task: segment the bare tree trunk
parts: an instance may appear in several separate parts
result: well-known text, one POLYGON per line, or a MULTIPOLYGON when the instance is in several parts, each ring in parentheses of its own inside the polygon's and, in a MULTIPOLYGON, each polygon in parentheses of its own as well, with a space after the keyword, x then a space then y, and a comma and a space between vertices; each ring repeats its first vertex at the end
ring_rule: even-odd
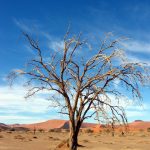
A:
POLYGON ((77 125, 75 125, 72 121, 70 124, 70 128, 69 143, 69 150, 77 150, 78 144, 78 134, 80 129, 81 123, 77 123, 77 125))
POLYGON ((71 133, 70 132, 69 143, 69 150, 77 150, 78 143, 77 136, 78 136, 76 132, 72 131, 70 131, 71 133))

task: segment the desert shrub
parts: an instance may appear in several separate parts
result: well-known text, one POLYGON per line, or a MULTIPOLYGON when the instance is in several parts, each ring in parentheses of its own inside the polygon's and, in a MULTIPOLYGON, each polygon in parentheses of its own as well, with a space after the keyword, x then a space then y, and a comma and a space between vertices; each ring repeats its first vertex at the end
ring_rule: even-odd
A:
POLYGON ((54 129, 54 132, 61 132, 61 129, 54 129))
POLYGON ((61 129, 57 128, 59 129, 55 128, 57 129, 49 129, 49 132, 61 132, 61 129))
POLYGON ((84 143, 88 143, 90 141, 86 140, 83 140, 84 143))
POLYGON ((99 130, 98 133, 101 134, 102 134, 102 130, 99 130))
POLYGON ((110 129, 106 129, 105 131, 107 134, 111 132, 111 130, 110 129))
POLYGON ((42 133, 46 131, 43 129, 38 129, 38 131, 42 133))
POLYGON ((65 132, 63 133, 69 132, 69 129, 61 129, 61 132, 65 132))
POLYGON ((150 126, 148 129, 147 127, 147 132, 150 132, 150 126))
POLYGON ((53 139, 53 137, 52 136, 48 136, 49 139, 53 139))
POLYGON ((142 137, 146 137, 146 135, 142 134, 144 135, 139 136, 142 137))
POLYGON ((69 147, 69 143, 68 145, 69 141, 67 138, 67 140, 63 140, 60 144, 57 145, 56 149, 59 149, 65 146, 68 147, 69 147))
POLYGON ((26 138, 20 135, 17 135, 13 137, 16 139, 24 140, 26 138))
POLYGON ((54 129, 49 129, 49 132, 54 132, 54 129))
POLYGON ((101 128, 106 128, 106 125, 103 125, 102 123, 101 128))
POLYGON ((34 139, 37 139, 37 136, 33 136, 34 139))
POLYGON ((93 133, 93 130, 91 129, 86 129, 85 128, 84 133, 93 133))
POLYGON ((0 135, 0 138, 4 138, 4 136, 2 135, 0 135))
POLYGON ((7 131, 7 133, 11 134, 13 132, 11 131, 7 131))
POLYGON ((144 129, 139 129, 140 132, 144 132, 144 129))
POLYGON ((55 141, 61 140, 58 138, 53 138, 54 142, 55 141))
POLYGON ((11 128, 10 131, 15 131, 15 128, 11 128))

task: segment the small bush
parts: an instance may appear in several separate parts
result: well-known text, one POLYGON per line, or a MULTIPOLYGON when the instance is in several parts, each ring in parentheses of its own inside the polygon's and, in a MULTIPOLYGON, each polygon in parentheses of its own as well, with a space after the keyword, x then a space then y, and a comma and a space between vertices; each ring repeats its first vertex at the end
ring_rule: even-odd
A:
POLYGON ((90 141, 86 140, 83 140, 84 143, 88 143, 90 141))
POLYGON ((53 137, 52 136, 48 136, 49 139, 53 139, 53 137))
POLYGON ((43 129, 38 129, 39 132, 44 133, 46 131, 43 129))
POLYGON ((56 149, 57 149, 61 148, 65 146, 65 147, 69 147, 69 140, 67 139, 68 140, 64 140, 59 144, 57 145, 56 149))
POLYGON ((55 141, 61 140, 58 138, 53 138, 54 142, 55 141))
POLYGON ((13 137, 16 139, 24 140, 26 138, 20 135, 17 135, 13 137))
POLYGON ((68 130, 70 129, 61 129, 61 132, 65 133, 70 131, 68 130))
POLYGON ((12 134, 12 131, 7 131, 7 133, 12 134))
POLYGON ((49 129, 49 132, 61 132, 61 129, 57 128, 55 129, 49 129))
POLYGON ((148 129, 147 127, 147 132, 150 132, 150 126, 148 129))
POLYGON ((28 141, 32 141, 32 139, 28 139, 28 141))
POLYGON ((93 133, 93 130, 91 129, 85 129, 84 132, 87 133, 93 133))
POLYGON ((15 128, 11 128, 10 131, 15 131, 15 128))
POLYGON ((106 129, 105 131, 108 135, 111 131, 110 129, 106 129))
POLYGON ((144 129, 139 129, 140 132, 144 132, 144 129))
POLYGON ((54 132, 54 129, 49 129, 49 132, 54 132))
POLYGON ((0 138, 4 138, 4 136, 2 135, 0 135, 0 138))

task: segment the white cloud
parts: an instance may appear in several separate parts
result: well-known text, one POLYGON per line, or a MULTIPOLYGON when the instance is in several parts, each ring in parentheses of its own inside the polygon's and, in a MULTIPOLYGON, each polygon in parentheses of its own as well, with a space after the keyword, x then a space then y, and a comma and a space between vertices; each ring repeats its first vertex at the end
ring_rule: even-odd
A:
POLYGON ((18 20, 14 18, 13 20, 16 25, 22 30, 30 33, 31 32, 31 28, 28 26, 22 21, 18 20))
MULTIPOLYGON (((111 102, 107 102, 110 104, 116 106, 116 105, 119 106, 123 107, 125 110, 125 114, 126 112, 127 117, 129 120, 134 119, 134 120, 139 119, 141 119, 142 116, 146 118, 148 118, 149 111, 150 107, 150 104, 148 103, 144 103, 144 101, 141 105, 140 102, 138 100, 136 101, 133 100, 128 98, 129 97, 122 96, 118 99, 120 100, 116 100, 114 95, 110 94, 108 95, 111 100, 111 102)), ((109 110, 106 106, 105 108, 104 106, 105 110, 108 110, 109 113, 110 108, 109 110)), ((93 109, 91 109, 90 112, 93 112, 93 109)), ((106 103, 105 97, 104 100, 106 103)))
POLYGON ((38 117, 26 116, 12 115, 6 115, 4 116, 0 115, 0 122, 1 122, 9 124, 13 124, 16 123, 14 124, 19 123, 23 124, 26 123, 36 123, 46 121, 46 119, 41 118, 41 119, 38 117))
POLYGON ((119 79, 115 79, 113 83, 116 89, 120 88, 119 87, 120 80, 119 79))
MULTIPOLYGON (((16 84, 11 88, 7 86, 0 86, 0 122, 15 122, 28 123, 37 121, 37 123, 40 119, 41 118, 41 120, 46 117, 40 117, 43 115, 44 116, 50 112, 50 108, 48 106, 50 105, 50 101, 44 100, 45 94, 49 94, 46 92, 41 93, 36 96, 29 98, 31 99, 25 100, 24 97, 26 93, 26 89, 22 86, 22 82, 23 82, 27 79, 23 78, 20 80, 16 82, 16 84), (40 114, 42 114, 38 118, 36 116, 40 114), (30 113, 31 115, 31 116, 29 115, 30 113)), ((128 117, 133 117, 134 115, 135 119, 138 119, 139 117, 139 112, 142 114, 145 110, 142 109, 143 107, 138 106, 137 104, 133 103, 132 99, 128 99, 128 97, 121 97, 120 100, 119 105, 125 107, 127 114, 128 117), (137 115, 136 113, 137 111, 137 115)), ((117 103, 116 99, 115 101, 115 96, 111 95, 109 95, 112 100, 112 104, 116 105, 117 103)), ((52 116, 55 114, 50 114, 50 116, 46 118, 61 118, 62 116, 61 117, 57 115, 58 116, 52 116)), ((144 109, 149 109, 150 107, 148 104, 143 104, 144 106, 144 109)), ((117 81, 116 81, 117 83, 119 82, 117 81)), ((56 111, 58 110, 53 110, 56 111)))
POLYGON ((142 119, 141 117, 143 117, 147 116, 147 112, 145 111, 140 112, 142 111, 135 111, 131 110, 133 111, 126 110, 126 112, 127 118, 134 117, 136 119, 134 120, 139 119, 141 118, 142 119))
POLYGON ((131 61, 136 63, 137 62, 141 62, 145 63, 150 64, 150 61, 144 59, 140 59, 134 56, 131 56, 130 54, 129 59, 130 61, 131 59, 131 61))
POLYGON ((55 51, 60 51, 64 49, 64 42, 62 41, 51 41, 49 44, 49 48, 54 50, 55 51))
POLYGON ((127 62, 124 63, 131 63, 129 62, 136 63, 143 63, 144 66, 150 66, 150 60, 145 59, 141 58, 143 59, 140 58, 140 59, 132 55, 128 55, 128 57, 127 62))
POLYGON ((150 44, 145 42, 133 40, 129 41, 122 43, 125 47, 127 50, 134 52, 135 52, 150 53, 150 44))
POLYGON ((50 119, 54 118, 53 119, 61 118, 62 116, 60 117, 53 114, 57 112, 57 109, 52 109, 54 108, 48 107, 51 105, 51 101, 49 101, 45 99, 45 95, 49 93, 45 92, 40 92, 39 94, 28 99, 25 99, 24 97, 27 91, 26 90, 22 85, 23 84, 16 84, 11 88, 7 86, 0 86, 0 122, 7 123, 28 123, 39 122, 50 119))
POLYGON ((9 113, 7 112, 18 113, 22 112, 37 113, 43 113, 49 110, 48 106, 50 105, 50 102, 44 99, 45 98, 41 95, 35 96, 30 98, 26 100, 25 101, 24 97, 26 93, 26 89, 21 86, 15 86, 12 88, 6 86, 2 87, 1 85, 0 90, 0 104, 1 112, 3 109, 3 113, 9 113))
MULTIPOLYGON (((141 63, 145 66, 150 66, 150 60, 146 59, 143 57, 132 55, 130 53, 129 54, 127 50, 126 53, 124 55, 124 60, 121 60, 121 64, 124 63, 141 63)), ((149 55, 148 53, 147 55, 149 55)), ((144 52, 143 53, 144 55, 144 52)))

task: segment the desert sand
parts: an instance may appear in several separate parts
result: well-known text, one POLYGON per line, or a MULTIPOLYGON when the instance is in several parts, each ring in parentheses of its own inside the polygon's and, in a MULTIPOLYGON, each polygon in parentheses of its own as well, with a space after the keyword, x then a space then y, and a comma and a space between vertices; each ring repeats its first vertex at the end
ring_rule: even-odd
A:
MULTIPOLYGON (((44 122, 39 123, 27 124, 19 124, 7 125, 0 122, 0 150, 67 150, 67 145, 65 141, 68 139, 69 131, 69 122, 66 120, 49 120, 44 122)), ((129 131, 122 135, 122 130, 116 126, 115 132, 115 136, 112 138, 112 131, 104 127, 104 128, 100 125, 89 123, 83 123, 82 128, 79 134, 79 144, 83 146, 78 148, 80 150, 150 150, 150 122, 146 122, 137 120, 129 124, 129 131)))
MULTIPOLYGON (((140 132, 128 133, 128 135, 122 136, 119 134, 115 135, 115 137, 112 137, 110 133, 109 134, 99 133, 80 133, 79 138, 79 144, 83 145, 85 147, 80 147, 77 149, 82 150, 149 150, 150 148, 150 133, 148 132, 142 131, 140 132)), ((0 134, 0 150, 55 150, 58 145, 64 140, 68 138, 68 132, 62 132, 64 131, 58 132, 41 132, 37 131, 35 134, 31 131, 27 132, 23 131, 1 131, 0 134)), ((65 150, 66 146, 65 145, 60 148, 61 150, 65 150)))

